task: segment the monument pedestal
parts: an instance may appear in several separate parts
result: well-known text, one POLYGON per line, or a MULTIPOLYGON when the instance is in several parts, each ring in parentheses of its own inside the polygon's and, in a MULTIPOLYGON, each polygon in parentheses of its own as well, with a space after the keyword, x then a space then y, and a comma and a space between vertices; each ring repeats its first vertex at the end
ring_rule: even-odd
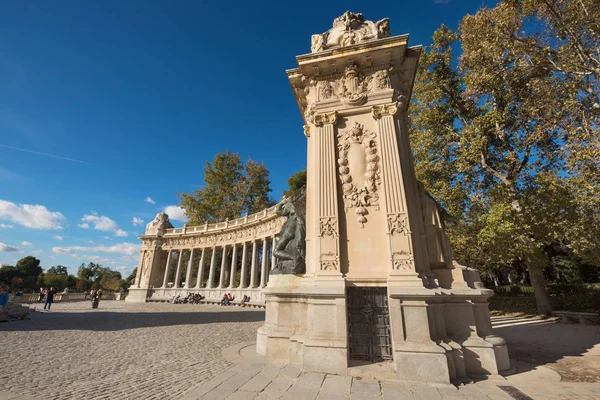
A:
POLYGON ((137 303, 145 303, 147 299, 148 295, 148 289, 146 288, 130 288, 127 296, 125 299, 126 302, 137 303))

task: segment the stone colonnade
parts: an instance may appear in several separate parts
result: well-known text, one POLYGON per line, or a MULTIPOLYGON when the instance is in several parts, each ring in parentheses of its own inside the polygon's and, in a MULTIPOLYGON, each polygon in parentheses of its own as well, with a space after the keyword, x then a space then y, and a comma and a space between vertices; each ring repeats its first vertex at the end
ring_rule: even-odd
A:
MULTIPOLYGON (((261 288, 266 287, 268 280, 268 271, 274 267, 275 263, 272 251, 274 237, 266 237, 260 239, 228 245, 204 247, 193 247, 189 249, 167 249, 167 259, 165 264, 161 289, 173 288, 178 289, 198 289, 207 288, 211 289, 261 288), (182 264, 184 251, 190 251, 185 277, 182 285, 182 264), (174 257, 177 259, 174 282, 168 282, 174 257), (237 284, 238 261, 241 257, 240 280, 237 284), (195 254, 200 254, 197 266, 193 264, 195 254), (220 272, 217 280, 216 274, 218 265, 220 265, 220 272), (204 279, 206 268, 208 268, 208 279, 204 279), (196 284, 190 286, 194 274, 196 284)), ((136 285, 139 289, 139 281, 136 285)))
POLYGON ((250 296, 252 302, 265 302, 261 289, 267 286, 269 271, 275 267, 275 259, 272 255, 277 236, 286 219, 275 214, 277 205, 259 212, 235 220, 197 226, 185 226, 181 228, 173 228, 166 216, 166 222, 160 222, 160 214, 156 220, 158 225, 152 223, 148 225, 146 235, 140 237, 143 243, 140 253, 140 260, 135 282, 130 291, 127 301, 134 302, 143 302, 149 300, 167 300, 177 295, 185 296, 189 293, 199 293, 208 298, 222 298, 224 293, 230 293, 239 299, 245 295, 250 296))

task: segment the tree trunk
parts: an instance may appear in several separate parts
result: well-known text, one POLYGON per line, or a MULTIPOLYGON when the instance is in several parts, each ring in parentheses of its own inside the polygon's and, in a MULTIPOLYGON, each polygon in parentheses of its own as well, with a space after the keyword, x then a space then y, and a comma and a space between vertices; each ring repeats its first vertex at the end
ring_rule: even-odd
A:
POLYGON ((530 278, 531 284, 533 288, 536 301, 537 311, 540 314, 550 315, 552 313, 552 309, 550 301, 545 285, 545 281, 542 269, 538 266, 528 262, 527 266, 530 278))

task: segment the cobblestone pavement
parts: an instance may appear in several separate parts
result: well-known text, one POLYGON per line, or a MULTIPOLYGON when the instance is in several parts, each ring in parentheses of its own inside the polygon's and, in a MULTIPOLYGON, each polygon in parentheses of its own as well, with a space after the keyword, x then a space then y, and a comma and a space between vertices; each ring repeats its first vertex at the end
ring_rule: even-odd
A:
POLYGON ((221 349, 241 342, 255 340, 256 331, 264 322, 264 310, 204 305, 138 304, 113 301, 101 301, 99 309, 92 310, 89 302, 55 303, 50 313, 33 312, 31 320, 0 323, 0 350, 3 366, 0 372, 0 398, 6 400, 12 394, 22 396, 17 398, 72 399, 165 399, 178 398, 200 383, 214 378, 234 365, 221 357, 221 349))
MULTIPOLYGON (((69 399, 178 399, 185 400, 208 399, 254 399, 327 400, 348 399, 381 400, 415 400, 476 399, 490 400, 567 399, 600 399, 600 382, 564 382, 557 371, 543 365, 563 357, 577 357, 595 365, 598 337, 589 339, 588 328, 555 325, 551 323, 520 318, 493 318, 495 331, 520 342, 532 334, 531 329, 544 329, 538 335, 549 337, 566 334, 582 348, 568 348, 539 363, 530 357, 515 361, 518 373, 505 379, 497 379, 454 386, 369 379, 367 375, 341 376, 303 372, 297 366, 267 363, 255 353, 253 345, 257 329, 264 319, 264 311, 204 305, 134 304, 104 300, 98 310, 92 310, 88 302, 55 304, 51 313, 34 313, 30 321, 16 321, 0 324, 0 346, 4 367, 0 373, 0 400, 69 399)), ((530 347, 537 343, 544 347, 548 343, 532 340, 530 347)))
POLYGON ((460 386, 391 380, 376 380, 368 377, 344 376, 305 372, 293 365, 267 363, 259 356, 255 355, 254 344, 244 344, 248 347, 235 346, 240 354, 238 364, 216 377, 202 383, 183 396, 181 400, 297 400, 340 400, 344 399, 381 400, 527 400, 600 399, 600 383, 583 383, 561 382, 558 374, 550 369, 517 363, 517 374, 506 379, 498 378, 491 380, 467 383, 460 386), (243 357, 244 352, 251 356, 243 357))

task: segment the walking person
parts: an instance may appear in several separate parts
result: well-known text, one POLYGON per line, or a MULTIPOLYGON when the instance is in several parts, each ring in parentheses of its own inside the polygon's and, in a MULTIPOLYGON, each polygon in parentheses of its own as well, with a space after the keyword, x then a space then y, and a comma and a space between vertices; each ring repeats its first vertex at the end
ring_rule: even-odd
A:
POLYGON ((50 311, 50 309, 54 299, 54 295, 57 293, 54 287, 51 287, 49 291, 47 291, 46 296, 46 300, 44 304, 44 310, 50 311))
POLYGON ((2 312, 5 310, 4 309, 8 303, 9 298, 9 294, 6 290, 5 286, 0 284, 0 312, 2 312))
POLYGON ((102 291, 103 290, 99 289, 96 291, 92 291, 91 296, 92 308, 98 308, 99 302, 102 296, 102 291))
POLYGON ((45 289, 42 287, 40 287, 39 292, 39 297, 38 302, 43 302, 45 294, 45 289))

